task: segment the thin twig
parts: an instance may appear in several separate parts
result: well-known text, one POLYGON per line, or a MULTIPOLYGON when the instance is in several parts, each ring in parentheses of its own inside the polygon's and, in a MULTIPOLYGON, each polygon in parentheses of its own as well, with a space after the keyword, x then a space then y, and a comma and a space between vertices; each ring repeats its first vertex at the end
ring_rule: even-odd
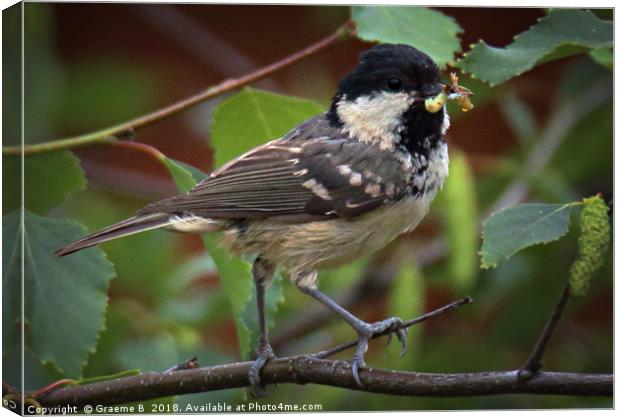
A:
POLYGON ((9 155, 32 154, 73 148, 98 143, 103 143, 114 140, 116 136, 130 130, 136 130, 168 118, 193 106, 261 79, 316 53, 320 52, 338 41, 346 38, 353 32, 354 26, 353 21, 348 21, 333 33, 317 42, 278 61, 238 78, 228 79, 197 94, 184 99, 145 115, 95 132, 63 139, 31 145, 2 147, 2 154, 9 155))
MULTIPOLYGON (((406 329, 412 326, 444 314, 449 311, 454 310, 463 305, 472 303, 473 299, 468 296, 464 297, 464 298, 457 300, 442 307, 427 313, 423 315, 405 322, 401 328, 406 329)), ((312 356, 323 359, 356 346, 358 341, 352 341, 354 342, 345 343, 329 349, 313 354, 312 356)), ((382 333, 373 335, 372 339, 392 333, 391 329, 382 333)))
POLYGON ((73 379, 65 378, 54 382, 28 395, 33 398, 36 398, 40 396, 44 396, 48 393, 61 387, 67 385, 74 384, 77 382, 73 379))
POLYGON ((518 376, 520 381, 527 380, 533 377, 542 367, 541 359, 555 330, 564 310, 570 295, 570 289, 568 284, 564 289, 537 342, 524 367, 519 371, 518 376))
MULTIPOLYGON (((353 379, 350 364, 345 361, 334 361, 321 359, 311 356, 297 356, 275 359, 269 362, 261 373, 261 380, 267 384, 295 383, 300 384, 311 383, 364 391, 397 395, 442 397, 473 396, 526 393, 533 394, 586 396, 613 396, 613 374, 592 374, 541 372, 530 380, 518 383, 516 370, 492 372, 449 374, 423 373, 368 369, 361 372, 364 388, 360 388, 353 379)), ((80 409, 86 405, 112 405, 169 396, 249 386, 247 374, 253 362, 236 363, 169 373, 148 373, 86 385, 67 387, 51 392, 38 400, 44 407, 76 406, 80 409)))

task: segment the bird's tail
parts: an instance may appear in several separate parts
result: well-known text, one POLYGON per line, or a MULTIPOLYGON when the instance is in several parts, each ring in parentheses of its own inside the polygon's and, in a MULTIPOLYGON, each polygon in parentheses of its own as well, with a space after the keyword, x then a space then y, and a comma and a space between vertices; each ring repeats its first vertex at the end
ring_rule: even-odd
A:
POLYGON ((145 231, 164 227, 176 221, 174 215, 163 213, 151 213, 153 214, 138 215, 113 225, 107 227, 84 237, 65 246, 56 251, 55 254, 59 256, 64 256, 72 253, 107 241, 145 231))

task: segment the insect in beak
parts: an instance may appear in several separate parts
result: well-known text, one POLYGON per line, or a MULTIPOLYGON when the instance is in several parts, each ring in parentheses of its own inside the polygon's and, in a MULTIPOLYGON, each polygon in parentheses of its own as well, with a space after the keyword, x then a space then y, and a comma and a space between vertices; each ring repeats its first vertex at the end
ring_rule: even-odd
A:
POLYGON ((470 99, 473 94, 473 92, 465 87, 458 85, 458 76, 454 73, 450 73, 451 81, 450 85, 446 84, 443 85, 444 90, 435 96, 427 98, 425 101, 425 107, 428 112, 435 113, 439 111, 445 104, 449 100, 455 100, 461 108, 462 111, 470 111, 474 106, 470 99))

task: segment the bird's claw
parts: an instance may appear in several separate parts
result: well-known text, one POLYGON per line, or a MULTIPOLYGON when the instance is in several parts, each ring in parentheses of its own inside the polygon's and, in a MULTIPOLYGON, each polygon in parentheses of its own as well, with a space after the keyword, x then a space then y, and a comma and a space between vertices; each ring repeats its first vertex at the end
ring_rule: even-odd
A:
POLYGON ((387 338, 386 345, 387 347, 391 342, 393 333, 396 333, 398 339, 401 343, 402 344, 402 348, 400 354, 401 358, 406 353, 407 349, 407 344, 406 346, 407 340, 406 341, 407 332, 407 328, 399 327, 387 334, 387 338))
POLYGON ((392 317, 379 322, 370 324, 366 323, 362 326, 356 329, 358 333, 358 340, 355 354, 351 362, 353 377, 356 383, 360 388, 364 388, 359 375, 359 370, 365 368, 364 356, 368 348, 368 344, 373 335, 385 333, 389 331, 387 345, 391 340, 392 333, 396 333, 398 339, 402 345, 400 356, 402 357, 407 351, 406 339, 407 332, 403 322, 400 318, 392 317))
POLYGON ((407 329, 401 327, 396 330, 397 337, 398 339, 401 343, 402 349, 401 347, 400 357, 404 356, 407 350, 407 329))
POLYGON ((352 372, 353 377, 356 383, 360 388, 364 388, 359 375, 359 369, 362 368, 362 369, 366 367, 364 356, 368 348, 369 337, 360 335, 357 345, 355 353, 351 362, 352 372))
POLYGON ((248 378, 250 385, 250 391, 254 397, 259 398, 267 396, 266 388, 261 384, 260 377, 260 372, 270 359, 276 358, 270 345, 267 342, 266 344, 260 345, 257 350, 257 358, 253 363, 248 373, 248 378))

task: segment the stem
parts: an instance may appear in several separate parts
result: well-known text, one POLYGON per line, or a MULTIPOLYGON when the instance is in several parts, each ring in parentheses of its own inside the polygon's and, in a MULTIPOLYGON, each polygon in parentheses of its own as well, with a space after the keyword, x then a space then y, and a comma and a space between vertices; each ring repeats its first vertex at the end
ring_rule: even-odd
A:
POLYGON ((354 23, 349 20, 330 35, 309 46, 278 61, 238 78, 228 79, 199 93, 176 102, 153 112, 99 131, 73 137, 31 145, 2 147, 2 154, 7 155, 33 154, 74 148, 99 143, 103 143, 115 140, 114 137, 152 124, 170 117, 200 103, 254 82, 270 75, 307 57, 323 50, 340 40, 345 39, 353 33, 354 23))
POLYGON ((519 371, 518 376, 520 381, 527 380, 533 377, 542 367, 541 359, 555 330, 563 312, 570 295, 570 290, 568 284, 564 289, 538 340, 524 367, 519 371))
POLYGON ((50 384, 34 392, 30 395, 32 398, 36 398, 40 396, 43 396, 48 393, 52 391, 57 389, 62 386, 71 384, 75 384, 76 381, 73 379, 61 379, 50 384))

